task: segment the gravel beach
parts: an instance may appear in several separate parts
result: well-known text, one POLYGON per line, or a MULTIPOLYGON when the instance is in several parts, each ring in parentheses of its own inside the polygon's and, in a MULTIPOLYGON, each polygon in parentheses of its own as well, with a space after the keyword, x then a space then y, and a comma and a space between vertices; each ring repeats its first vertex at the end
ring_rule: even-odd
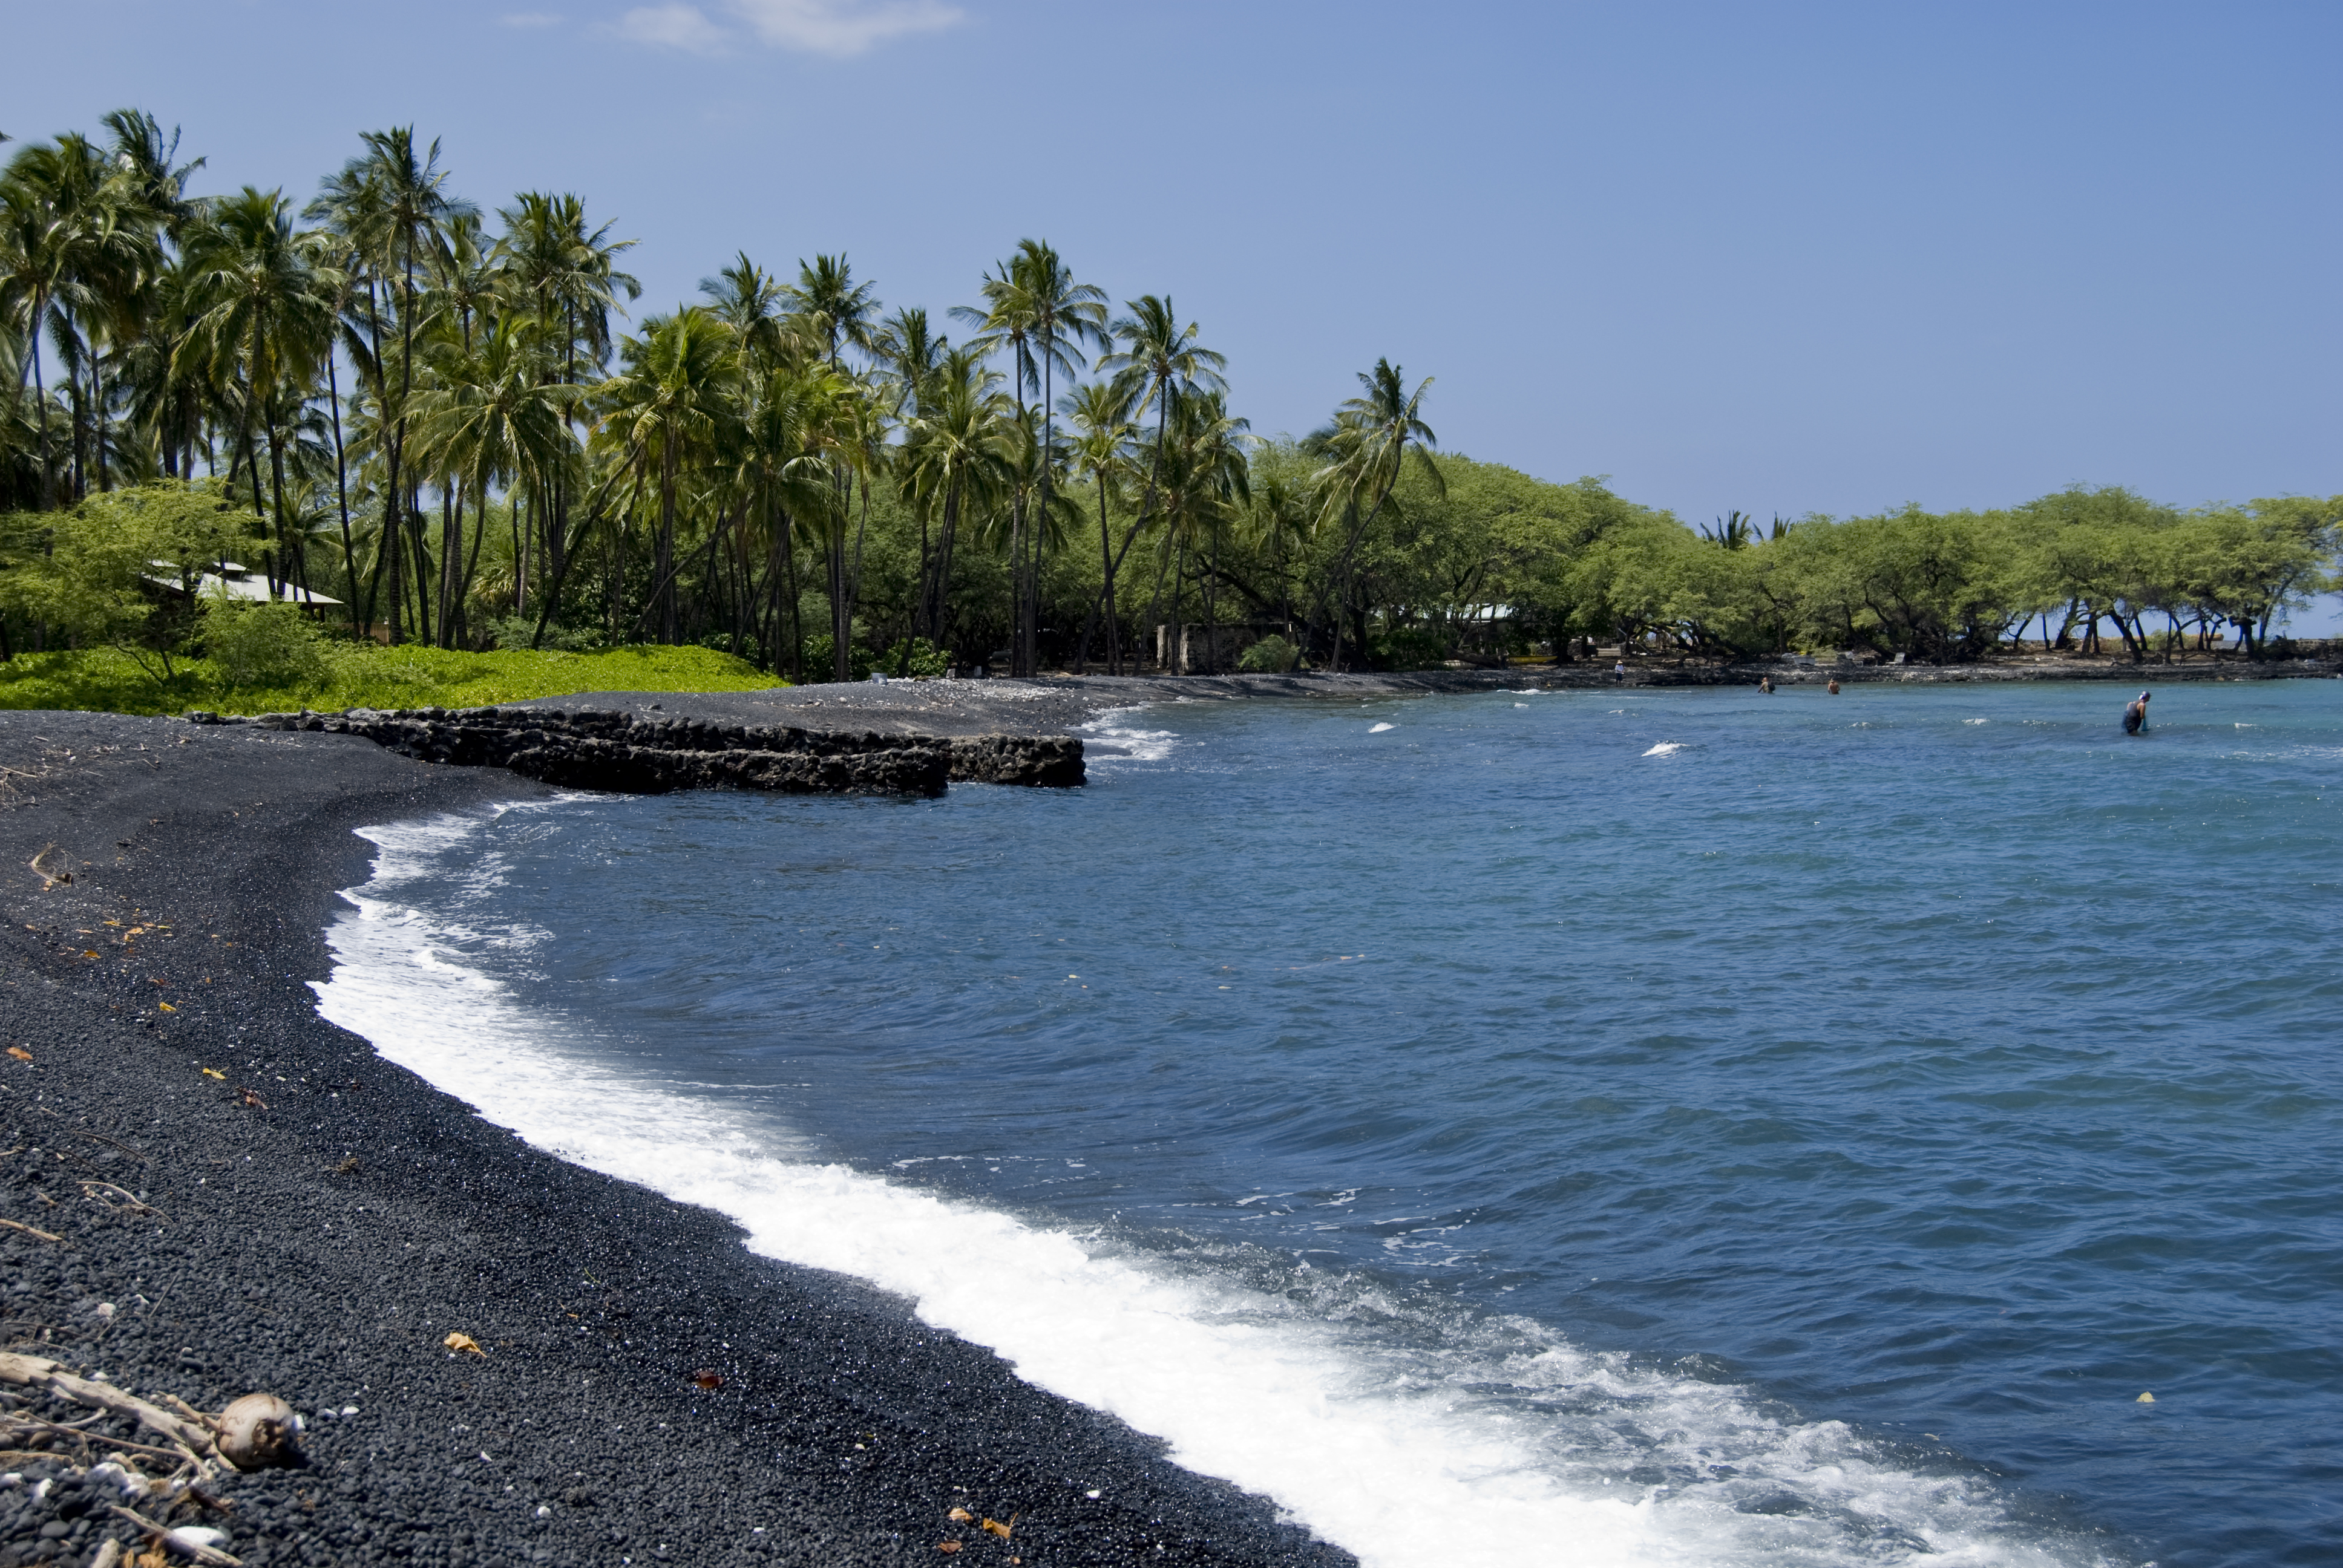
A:
POLYGON ((2167 665, 2118 659, 2027 656, 1970 665, 1906 665, 1782 659, 1732 666, 1640 658, 1621 678, 1606 662, 1393 672, 1260 674, 1172 677, 1051 676, 1043 678, 825 684, 724 693, 599 692, 536 699, 506 707, 598 710, 694 718, 732 723, 941 736, 1066 733, 1105 713, 1157 703, 1269 699, 1363 700, 1395 697, 1513 689, 1605 689, 1616 687, 1754 687, 1764 677, 1778 686, 1820 685, 1835 678, 1850 684, 1963 685, 2046 680, 2146 684, 2335 677, 2343 669, 2333 657, 2257 663, 2223 657, 2167 665))
MULTIPOLYGON (((221 1477, 206 1503, 104 1466, 109 1457, 159 1480, 176 1462, 116 1445, 156 1440, 114 1418, 64 1438, 36 1426, 87 1419, 91 1409, 0 1382, 0 1421, 12 1433, 0 1489, 0 1563, 96 1562, 110 1537, 136 1550, 141 1530, 111 1510, 222 1532, 215 1548, 250 1563, 1350 1563, 1351 1556, 1281 1521, 1269 1503, 1166 1463, 1155 1441, 1021 1382, 998 1357, 920 1324, 907 1303, 853 1282, 750 1256, 728 1221, 538 1153, 317 1017, 308 981, 328 971, 321 933, 369 861, 353 827, 541 794, 507 771, 428 767, 357 739, 83 714, 0 713, 1 946, 0 1169, 0 1345, 160 1402, 175 1396, 207 1412, 255 1389, 278 1393, 305 1416, 304 1467, 221 1477), (74 880, 47 891, 25 863, 54 842, 74 880)), ((956 720, 999 729, 1012 710, 1044 729, 1128 698, 1067 710, 963 709, 956 720)), ((950 733, 933 709, 888 719, 950 733)))

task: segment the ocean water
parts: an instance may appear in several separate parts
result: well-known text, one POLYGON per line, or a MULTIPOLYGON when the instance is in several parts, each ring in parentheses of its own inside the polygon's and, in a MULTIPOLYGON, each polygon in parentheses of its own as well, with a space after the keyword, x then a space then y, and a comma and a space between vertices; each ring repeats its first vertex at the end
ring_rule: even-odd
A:
POLYGON ((2083 686, 1493 694, 1353 704, 1168 704, 1100 721, 1082 791, 958 788, 941 801, 589 796, 377 829, 377 874, 351 895, 320 1010, 543 1147, 737 1216, 759 1251, 876 1280, 1042 1384, 1168 1438, 1180 1462, 1259 1490, 1375 1568, 1421 1564, 2300 1564, 2343 1562, 2343 682, 2168 686, 2142 739, 2118 733, 2123 692, 2083 686))

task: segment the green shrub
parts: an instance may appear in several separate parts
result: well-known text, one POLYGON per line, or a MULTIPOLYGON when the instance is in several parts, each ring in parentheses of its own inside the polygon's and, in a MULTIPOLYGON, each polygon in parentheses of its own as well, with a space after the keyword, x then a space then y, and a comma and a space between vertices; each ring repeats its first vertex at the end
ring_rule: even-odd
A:
POLYGON ((226 686, 235 689, 273 688, 306 689, 324 685, 330 673, 330 659, 323 634, 309 616, 297 606, 287 603, 241 601, 221 597, 206 606, 202 628, 203 651, 226 686))
MULTIPOLYGON (((828 682, 835 679, 832 664, 834 639, 829 632, 808 636, 805 640, 804 672, 808 682, 828 682)), ((891 669, 891 665, 882 663, 880 655, 862 643, 855 642, 849 647, 850 680, 866 681, 874 668, 891 669)))
POLYGON ((512 650, 475 653, 418 647, 332 643, 324 648, 324 678, 313 685, 236 685, 216 658, 180 662, 169 678, 157 679, 127 654, 114 648, 20 655, 0 663, 0 709, 102 710, 137 714, 170 714, 198 707, 237 715, 300 709, 477 707, 536 698, 601 691, 720 691, 764 689, 787 683, 723 652, 694 647, 635 646, 592 653, 512 650))
POLYGON ((1448 642, 1443 637, 1427 628, 1407 627, 1387 632, 1374 638, 1371 650, 1371 661, 1376 668, 1397 671, 1442 668, 1450 656, 1448 642))
POLYGON ((539 640, 536 616, 498 615, 478 622, 495 648, 512 650, 595 651, 608 648, 598 627, 565 627, 557 622, 548 623, 539 640))
POLYGON ((1284 673, 1292 670, 1299 661, 1300 649, 1282 635, 1273 634, 1250 645, 1240 656, 1238 665, 1241 671, 1251 673, 1284 673))
POLYGON ((921 638, 897 642, 875 666, 892 677, 936 678, 945 675, 950 664, 949 655, 928 639, 921 638))

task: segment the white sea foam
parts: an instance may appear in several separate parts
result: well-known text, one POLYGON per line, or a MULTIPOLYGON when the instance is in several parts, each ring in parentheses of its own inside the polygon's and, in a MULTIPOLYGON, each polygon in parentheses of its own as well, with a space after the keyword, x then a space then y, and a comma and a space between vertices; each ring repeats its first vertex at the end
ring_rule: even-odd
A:
POLYGON ((1686 749, 1685 743, 1664 741, 1656 744, 1641 755, 1646 757, 1662 756, 1669 756, 1686 749))
POLYGON ((1287 1265, 1263 1253, 1174 1264, 1134 1239, 1035 1222, 823 1161, 752 1111, 610 1065, 586 1038, 550 1029, 458 950, 479 940, 427 918, 401 890, 487 864, 473 844, 479 818, 365 829, 382 850, 374 881, 346 895, 356 908, 327 933, 338 962, 318 990, 320 1013, 541 1149, 735 1219, 759 1254, 862 1277, 907 1298, 924 1321, 1000 1352, 1029 1381, 1169 1440, 1175 1462, 1264 1493, 1372 1568, 1507 1568, 1521 1563, 1854 1565, 1925 1555, 1943 1568, 2089 1563, 2097 1558, 2015 1527, 1990 1485, 1938 1466, 1925 1473, 1837 1422, 1802 1422, 1756 1402, 1746 1390, 1581 1352, 1542 1325, 1420 1301, 1364 1278, 1287 1265), (1394 1338, 1389 1325, 1412 1320, 1422 1332, 1394 1338))
POLYGON ((1138 729, 1131 717, 1144 710, 1135 708, 1110 711, 1077 728, 1084 741, 1086 760, 1093 762, 1124 760, 1150 762, 1164 760, 1171 756, 1179 738, 1174 731, 1138 729))
POLYGON ((1389 722, 1379 722, 1372 726, 1368 733, 1373 734, 1382 733, 1394 729, 1396 726, 1389 722))

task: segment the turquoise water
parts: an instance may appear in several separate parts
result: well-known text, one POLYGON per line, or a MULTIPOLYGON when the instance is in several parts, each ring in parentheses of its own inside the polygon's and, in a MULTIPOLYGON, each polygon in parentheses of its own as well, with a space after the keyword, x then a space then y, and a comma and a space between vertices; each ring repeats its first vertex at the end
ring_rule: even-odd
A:
MULTIPOLYGON (((2343 1562, 2343 982, 2333 954, 2343 872, 2343 683, 2308 680, 2162 688, 2147 737, 2117 732, 2124 693, 2087 687, 1513 694, 1352 704, 1172 704, 1094 726, 1091 786, 1058 793, 964 787, 929 803, 702 796, 572 799, 408 842, 395 897, 468 985, 494 987, 581 1060, 710 1105, 770 1144, 1266 1302, 1236 1313, 1432 1398, 1461 1431, 1509 1443, 1508 1484, 1643 1507, 1676 1562, 2343 1562)), ((1292 1480, 1302 1516, 1337 1511, 1292 1480)))

